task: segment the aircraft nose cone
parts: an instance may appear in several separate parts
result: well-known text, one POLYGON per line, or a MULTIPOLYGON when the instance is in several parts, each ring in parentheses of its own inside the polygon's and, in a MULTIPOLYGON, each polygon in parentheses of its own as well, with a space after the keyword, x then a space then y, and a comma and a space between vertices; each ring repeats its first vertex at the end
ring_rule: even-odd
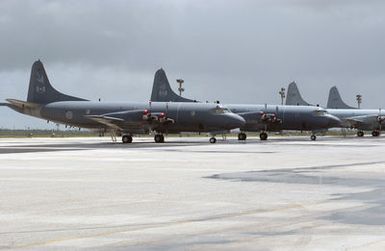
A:
POLYGON ((244 118, 236 114, 229 114, 228 117, 228 121, 227 125, 228 129, 231 129, 240 128, 244 126, 246 122, 244 118))

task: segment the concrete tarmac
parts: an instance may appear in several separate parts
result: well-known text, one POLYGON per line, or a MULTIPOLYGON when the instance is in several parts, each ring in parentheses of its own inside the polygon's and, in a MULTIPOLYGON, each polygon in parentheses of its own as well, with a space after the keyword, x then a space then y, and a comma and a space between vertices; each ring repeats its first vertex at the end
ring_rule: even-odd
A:
POLYGON ((128 145, 110 143, 109 138, 64 138, 0 139, 0 249, 37 250, 308 250, 385 250, 385 137, 319 137, 315 143, 301 136, 295 137, 273 137, 264 143, 253 137, 242 144, 233 138, 213 144, 208 144, 208 138, 166 138, 167 142, 163 144, 154 144, 152 138, 134 138, 135 143, 128 145))

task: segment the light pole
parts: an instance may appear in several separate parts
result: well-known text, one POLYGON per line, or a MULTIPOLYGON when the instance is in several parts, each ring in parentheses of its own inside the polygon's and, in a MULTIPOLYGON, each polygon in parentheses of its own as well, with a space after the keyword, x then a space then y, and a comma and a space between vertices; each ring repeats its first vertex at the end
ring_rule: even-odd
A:
POLYGON ((281 88, 281 91, 280 89, 279 93, 281 97, 281 105, 285 104, 284 103, 285 95, 285 88, 281 88))
POLYGON ((182 92, 186 91, 185 90, 182 86, 184 82, 184 80, 182 79, 177 79, 176 81, 179 85, 178 92, 179 90, 179 95, 182 96, 182 92))
POLYGON ((360 108, 360 106, 362 102, 362 95, 358 94, 357 93, 356 97, 358 108, 359 110, 360 108))

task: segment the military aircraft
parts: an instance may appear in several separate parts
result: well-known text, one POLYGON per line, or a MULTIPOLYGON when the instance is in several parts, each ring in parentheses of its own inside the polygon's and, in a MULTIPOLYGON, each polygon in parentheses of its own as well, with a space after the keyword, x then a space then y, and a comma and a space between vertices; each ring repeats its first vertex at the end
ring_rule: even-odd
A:
MULTIPOLYGON (((145 103, 135 102, 93 102, 85 99, 67 95, 60 92, 52 87, 47 76, 42 62, 39 60, 34 63, 32 67, 27 101, 23 101, 14 99, 7 99, 8 103, 1 103, 2 106, 7 106, 18 112, 62 124, 74 127, 109 130, 118 134, 122 134, 122 143, 132 143, 132 134, 147 134, 150 132, 155 132, 154 140, 158 143, 164 142, 164 134, 170 133, 189 132, 207 132, 213 135, 226 132, 232 129, 243 127, 246 121, 240 116, 231 112, 229 109, 219 104, 172 102, 151 102, 145 103)), ((210 143, 215 143, 216 139, 214 136, 210 138, 210 143)))
MULTIPOLYGON (((385 113, 380 109, 358 109, 350 106, 345 103, 342 99, 336 86, 330 88, 326 111, 331 114, 341 119, 341 127, 349 128, 353 129, 357 129, 357 137, 364 137, 364 131, 372 131, 372 136, 379 136, 384 127, 385 123, 385 113)), ((288 87, 286 105, 293 105, 307 103, 302 97, 297 86, 295 82, 291 82, 288 87)))
MULTIPOLYGON (((329 114, 323 109, 319 107, 309 106, 300 106, 264 105, 230 104, 225 105, 233 112, 241 116, 246 120, 246 124, 240 128, 241 132, 237 135, 239 140, 246 140, 247 136, 245 132, 253 131, 260 132, 260 139, 265 141, 268 137, 267 131, 295 130, 308 131, 312 131, 311 140, 316 140, 316 132, 326 130, 329 128, 339 126, 341 121, 337 118, 329 114)), ((159 69, 155 75, 151 97, 151 101, 158 101, 166 102, 170 101, 177 102, 196 102, 198 101, 178 96, 171 88, 165 72, 163 69, 159 69)))

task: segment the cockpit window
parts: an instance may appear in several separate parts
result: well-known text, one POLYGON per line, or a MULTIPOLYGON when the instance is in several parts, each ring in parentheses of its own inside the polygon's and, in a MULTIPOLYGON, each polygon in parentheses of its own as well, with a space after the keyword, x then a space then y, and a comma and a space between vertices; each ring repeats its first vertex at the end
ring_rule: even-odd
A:
POLYGON ((216 106, 213 110, 214 113, 219 114, 229 113, 231 111, 227 108, 222 106, 216 106))
POLYGON ((327 112, 326 110, 318 109, 320 110, 316 110, 312 113, 316 116, 324 116, 328 113, 327 112))

